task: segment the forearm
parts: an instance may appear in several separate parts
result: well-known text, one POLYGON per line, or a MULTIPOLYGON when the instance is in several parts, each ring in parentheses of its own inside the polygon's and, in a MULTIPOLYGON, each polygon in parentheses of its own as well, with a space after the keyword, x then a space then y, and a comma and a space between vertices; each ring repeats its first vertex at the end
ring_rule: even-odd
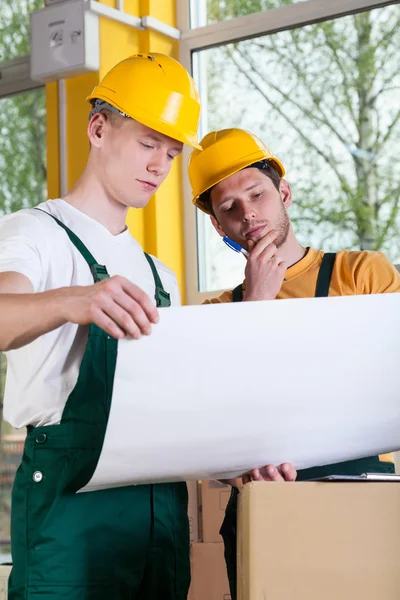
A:
POLYGON ((66 323, 63 309, 65 298, 65 288, 35 294, 31 293, 11 294, 0 294, 0 352, 19 348, 33 341, 39 337, 57 328, 66 323))

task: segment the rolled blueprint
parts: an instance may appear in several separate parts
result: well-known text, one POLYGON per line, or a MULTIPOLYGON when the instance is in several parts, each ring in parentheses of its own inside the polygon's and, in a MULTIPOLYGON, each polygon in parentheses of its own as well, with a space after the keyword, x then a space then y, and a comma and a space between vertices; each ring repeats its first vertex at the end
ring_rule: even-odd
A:
POLYGON ((254 467, 291 462, 298 469, 339 462, 400 449, 400 294, 286 300, 169 308, 160 310, 160 321, 148 338, 120 341, 111 410, 102 452, 94 476, 83 491, 135 484, 208 478, 214 479, 238 476, 254 467))

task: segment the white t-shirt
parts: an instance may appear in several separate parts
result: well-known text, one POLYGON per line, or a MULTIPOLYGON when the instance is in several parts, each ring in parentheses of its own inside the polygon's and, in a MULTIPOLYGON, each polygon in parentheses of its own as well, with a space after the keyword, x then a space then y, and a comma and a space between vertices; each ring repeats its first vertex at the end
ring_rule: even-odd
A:
MULTIPOLYGON (((4 404, 4 418, 14 427, 19 428, 30 424, 35 426, 56 424, 60 422, 65 403, 76 382, 87 339, 88 328, 69 323, 45 335, 22 348, 7 352, 8 365, 4 404)), ((25 209, 0 219, 0 272, 16 271, 30 278, 35 292, 41 292, 62 287, 92 284, 93 280, 89 267, 62 228, 50 217, 35 209, 25 209)), ((127 230, 118 235, 111 234, 107 228, 61 199, 43 202, 39 207, 58 218, 80 238, 99 264, 105 265, 110 276, 121 275, 129 279, 154 299, 155 289, 154 277, 140 245, 127 230)), ((179 291, 176 278, 172 271, 155 258, 155 264, 166 291, 170 293, 172 305, 180 305, 179 291)))

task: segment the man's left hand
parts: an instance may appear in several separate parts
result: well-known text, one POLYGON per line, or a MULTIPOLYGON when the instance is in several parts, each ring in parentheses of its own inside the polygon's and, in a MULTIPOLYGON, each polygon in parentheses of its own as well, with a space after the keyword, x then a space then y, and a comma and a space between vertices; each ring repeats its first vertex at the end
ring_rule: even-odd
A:
POLYGON ((260 469, 254 469, 245 474, 242 478, 244 484, 254 481, 282 482, 295 481, 297 476, 297 472, 291 463, 284 463, 278 467, 272 465, 268 465, 260 469))

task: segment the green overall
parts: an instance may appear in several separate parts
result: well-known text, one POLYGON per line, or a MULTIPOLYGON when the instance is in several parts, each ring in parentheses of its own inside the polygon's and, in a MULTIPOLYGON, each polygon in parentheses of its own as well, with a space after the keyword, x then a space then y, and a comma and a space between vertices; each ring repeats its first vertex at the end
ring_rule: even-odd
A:
MULTIPOLYGON (((394 473, 394 463, 380 461, 378 456, 370 457, 307 469, 298 471, 297 481, 303 481, 335 474, 344 475, 359 475, 366 472, 383 473, 394 473)), ((233 488, 225 513, 225 518, 221 528, 220 533, 223 538, 225 547, 225 559, 227 568, 232 600, 236 600, 236 580, 237 576, 236 557, 237 522, 237 501, 239 492, 237 488, 233 488)), ((324 297, 328 296, 336 254, 332 253, 325 253, 319 271, 316 288, 315 297, 324 297)), ((243 297, 242 284, 233 290, 232 302, 242 301, 243 297)))
MULTIPOLYGON (((92 323, 89 328, 88 340, 75 387, 68 398, 59 425, 29 427, 22 462, 17 472, 13 490, 11 531, 13 567, 9 583, 9 600, 186 600, 190 582, 189 535, 187 512, 187 489, 184 483, 131 486, 92 492, 75 493, 92 478, 100 456, 109 417, 117 355, 118 342, 92 323)), ((99 264, 72 231, 57 221, 88 264, 95 282, 108 277, 106 267, 99 264)), ((152 259, 147 256, 155 280, 157 306, 170 306, 169 295, 165 292, 152 259)), ((136 425, 132 421, 132 436, 136 425)))

